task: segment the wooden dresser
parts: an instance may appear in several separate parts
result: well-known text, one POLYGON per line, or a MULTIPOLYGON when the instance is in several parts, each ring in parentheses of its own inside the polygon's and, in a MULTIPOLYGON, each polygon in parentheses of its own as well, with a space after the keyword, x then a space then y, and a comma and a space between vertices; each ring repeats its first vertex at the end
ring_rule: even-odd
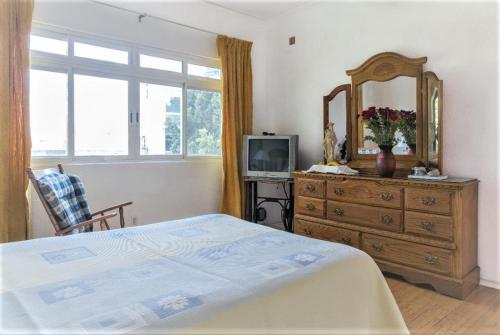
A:
POLYGON ((454 178, 438 182, 410 180, 406 179, 331 175, 294 172, 296 189, 295 200, 294 232, 305 236, 347 244, 363 250, 375 259, 382 271, 394 273, 400 275, 410 282, 431 285, 437 291, 447 295, 462 299, 479 284, 479 268, 477 264, 477 199, 478 181, 474 179, 454 178))

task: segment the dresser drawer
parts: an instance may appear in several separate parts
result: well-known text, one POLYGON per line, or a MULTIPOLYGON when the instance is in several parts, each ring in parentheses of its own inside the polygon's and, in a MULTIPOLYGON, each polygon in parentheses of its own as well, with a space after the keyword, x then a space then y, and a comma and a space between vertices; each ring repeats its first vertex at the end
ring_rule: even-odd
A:
POLYGON ((299 196, 297 196, 296 201, 296 211, 298 214, 302 214, 316 217, 321 218, 325 218, 325 200, 299 196))
POLYGON ((297 195, 318 198, 325 198, 325 181, 321 180, 299 178, 296 183, 297 195))
POLYGON ((402 208, 402 193, 403 188, 399 186, 382 185, 376 182, 363 180, 335 180, 327 182, 327 198, 331 200, 356 203, 381 206, 395 208, 402 208))
POLYGON ((354 204, 350 204, 341 202, 328 200, 327 205, 327 218, 331 220, 367 226, 390 231, 402 232, 402 214, 401 210, 367 206, 354 204))
POLYGON ((405 214, 405 232, 422 236, 447 240, 453 240, 453 218, 446 216, 406 211, 405 214))
POLYGON ((405 201, 405 208, 408 209, 437 213, 441 214, 450 215, 452 208, 452 198, 453 192, 445 190, 436 190, 413 188, 406 188, 405 201))
POLYGON ((433 272, 447 275, 451 275, 452 256, 452 252, 448 250, 422 245, 410 242, 403 241, 366 234, 362 234, 362 249, 366 251, 372 257, 392 262, 433 272))
POLYGON ((310 222, 299 219, 294 221, 294 232, 297 234, 310 237, 334 242, 341 243, 352 246, 358 248, 360 247, 360 233, 351 230, 329 226, 317 223, 310 222))

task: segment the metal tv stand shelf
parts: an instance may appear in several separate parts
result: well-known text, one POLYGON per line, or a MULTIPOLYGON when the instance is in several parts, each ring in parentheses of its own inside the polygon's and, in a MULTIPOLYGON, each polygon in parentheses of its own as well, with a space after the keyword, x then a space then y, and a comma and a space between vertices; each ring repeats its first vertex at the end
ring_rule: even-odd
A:
POLYGON ((244 180, 246 187, 245 219, 256 223, 265 219, 266 215, 265 209, 261 205, 265 203, 277 203, 281 208, 281 217, 285 230, 289 232, 293 232, 294 186, 294 182, 293 178, 248 177, 245 177, 244 180), (279 197, 259 196, 258 191, 258 183, 273 184, 282 188, 284 197, 279 197))

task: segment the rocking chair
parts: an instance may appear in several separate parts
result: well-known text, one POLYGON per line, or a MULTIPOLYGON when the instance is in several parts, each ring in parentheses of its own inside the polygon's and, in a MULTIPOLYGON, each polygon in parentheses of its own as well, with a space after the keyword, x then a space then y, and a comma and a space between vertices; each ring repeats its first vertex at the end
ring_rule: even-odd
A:
POLYGON ((125 226, 123 207, 133 204, 129 202, 116 205, 99 211, 91 212, 88 206, 86 194, 83 184, 78 176, 70 174, 65 174, 62 165, 58 164, 56 169, 46 169, 35 175, 34 171, 30 168, 25 169, 29 178, 44 207, 55 230, 55 235, 58 236, 93 231, 93 224, 99 222, 101 230, 110 230, 107 220, 117 215, 113 210, 118 209, 121 229, 125 226))

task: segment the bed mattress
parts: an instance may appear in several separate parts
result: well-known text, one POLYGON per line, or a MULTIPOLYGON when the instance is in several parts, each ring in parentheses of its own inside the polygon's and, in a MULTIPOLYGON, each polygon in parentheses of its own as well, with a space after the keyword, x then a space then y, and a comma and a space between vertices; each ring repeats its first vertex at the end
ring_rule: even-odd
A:
POLYGON ((226 334, 339 334, 351 333, 400 334, 408 332, 396 303, 380 271, 372 259, 362 251, 344 245, 312 239, 273 229, 224 215, 207 215, 192 218, 109 231, 39 239, 0 245, 2 261, 1 328, 4 333, 55 333, 226 334))

